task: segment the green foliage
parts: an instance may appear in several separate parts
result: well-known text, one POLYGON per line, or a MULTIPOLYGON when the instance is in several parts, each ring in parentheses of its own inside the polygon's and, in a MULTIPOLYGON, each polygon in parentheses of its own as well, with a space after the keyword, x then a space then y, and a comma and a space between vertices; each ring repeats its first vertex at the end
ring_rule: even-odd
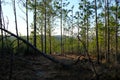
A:
MULTIPOLYGON (((17 39, 16 39, 13 37, 8 37, 4 38, 3 44, 2 42, 0 39, 0 53, 3 53, 8 54, 6 53, 10 54, 8 53, 14 53, 16 55, 21 55, 22 56, 28 54, 26 55, 33 54, 34 54, 34 50, 29 47, 27 48, 27 45, 22 42, 20 42, 20 46, 18 48, 17 43, 17 39), (2 46, 3 45, 3 48, 2 46), (29 51, 28 49, 29 48, 29 51)), ((22 38, 27 38, 25 36, 22 38)))

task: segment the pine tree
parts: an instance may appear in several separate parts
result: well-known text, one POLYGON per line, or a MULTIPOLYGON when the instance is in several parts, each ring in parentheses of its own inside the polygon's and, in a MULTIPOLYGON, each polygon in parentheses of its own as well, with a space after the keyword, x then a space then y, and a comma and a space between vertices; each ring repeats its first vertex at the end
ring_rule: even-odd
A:
POLYGON ((96 29, 96 41, 97 53, 97 59, 98 65, 100 63, 99 60, 100 60, 99 57, 99 48, 98 35, 98 28, 97 15, 97 1, 95 0, 95 17, 96 29))

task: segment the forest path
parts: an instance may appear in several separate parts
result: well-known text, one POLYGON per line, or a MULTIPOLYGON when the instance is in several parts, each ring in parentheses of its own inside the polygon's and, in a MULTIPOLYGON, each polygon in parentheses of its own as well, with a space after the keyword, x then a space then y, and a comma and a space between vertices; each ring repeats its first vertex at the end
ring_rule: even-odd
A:
MULTIPOLYGON (((32 70, 33 72, 29 75, 32 75, 33 79, 31 80, 88 80, 93 77, 93 73, 94 74, 91 69, 90 70, 91 65, 88 65, 85 63, 78 62, 76 65, 70 66, 63 66, 59 64, 54 63, 51 61, 41 56, 34 56, 36 57, 30 56, 32 57, 28 56, 30 57, 26 57, 26 59, 37 62, 35 64, 31 64, 31 66, 27 66, 26 68, 28 69, 28 68, 32 70), (82 66, 83 64, 84 66, 84 67, 82 66)), ((60 61, 66 63, 64 64, 69 64, 75 62, 78 57, 79 56, 71 55, 52 55, 52 56, 60 61)), ((24 76, 26 75, 20 74, 24 76)), ((22 78, 21 80, 23 80, 22 78)))
MULTIPOLYGON (((90 62, 85 60, 84 56, 81 56, 79 62, 77 64, 70 66, 63 66, 60 64, 58 64, 54 63, 47 59, 42 56, 38 55, 40 56, 30 56, 22 57, 22 58, 27 60, 30 61, 29 63, 23 60, 22 62, 19 58, 14 58, 13 65, 12 79, 11 80, 97 80, 92 69, 90 62)), ((119 80, 120 78, 119 73, 120 75, 120 65, 113 65, 109 66, 102 64, 101 65, 95 64, 95 67, 97 71, 100 75, 100 76, 99 80, 119 80)), ((1 60, 0 58, 0 80, 10 80, 9 78, 10 74, 10 57, 5 57, 1 60)), ((50 55, 57 59, 63 62, 69 64, 67 63, 72 63, 80 56, 72 55, 50 55)))
MULTIPOLYGON (((35 59, 33 60, 39 62, 38 66, 36 63, 36 65, 32 65, 32 68, 34 68, 34 71, 37 77, 36 77, 37 79, 35 80, 90 80, 88 79, 92 78, 93 74, 94 74, 90 68, 90 65, 87 65, 87 64, 83 62, 81 64, 81 61, 76 64, 77 65, 68 66, 64 66, 64 67, 58 64, 56 64, 52 62, 51 61, 46 59, 43 57, 36 57, 32 59, 35 59), (84 68, 83 66, 84 64, 84 68)), ((52 55, 52 56, 61 61, 67 64, 73 63, 73 61, 74 61, 80 56, 72 55, 52 55)))

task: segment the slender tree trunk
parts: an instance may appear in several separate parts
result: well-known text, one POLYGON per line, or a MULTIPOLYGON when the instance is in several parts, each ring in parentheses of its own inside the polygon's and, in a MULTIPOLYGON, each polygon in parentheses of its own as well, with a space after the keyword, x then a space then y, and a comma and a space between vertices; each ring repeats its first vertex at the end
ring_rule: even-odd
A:
MULTIPOLYGON (((87 32, 86 30, 87 34, 87 37, 86 35, 87 39, 86 41, 88 42, 86 42, 87 46, 87 54, 89 51, 89 37, 88 30, 89 30, 88 26, 89 22, 88 24, 88 18, 87 21, 87 32)), ((88 14, 88 13, 87 12, 87 14, 88 14)))
POLYGON ((50 54, 52 54, 52 49, 51 38, 51 28, 50 31, 49 35, 50 34, 49 36, 50 38, 50 54))
POLYGON ((116 2, 116 36, 115 34, 116 40, 116 51, 115 58, 115 62, 117 62, 117 58, 118 50, 118 2, 119 1, 115 0, 116 2))
MULTIPOLYGON (((66 41, 65 38, 66 40, 65 29, 65 23, 63 23, 63 53, 64 55, 66 51, 65 48, 66 41)), ((64 22, 66 22, 65 20, 64 22)))
POLYGON ((99 57, 100 57, 99 54, 99 48, 98 35, 98 28, 97 15, 97 0, 95 0, 95 17, 96 29, 96 42, 97 54, 97 59, 98 65, 100 63, 99 60, 100 60, 99 57))
POLYGON ((108 41, 107 48, 108 46, 108 50, 107 53, 108 51, 107 55, 108 57, 107 62, 110 62, 110 32, 109 19, 109 2, 108 1, 110 0, 107 0, 107 26, 108 36, 107 34, 108 41))
MULTIPOLYGON (((27 32, 27 40, 29 43, 29 33, 28 20, 28 0, 26 0, 26 20, 27 32)), ((27 51, 29 51, 29 46, 27 44, 27 51)))
MULTIPOLYGON (((89 13, 88 12, 88 8, 85 9, 87 10, 86 13, 87 17, 86 18, 86 47, 87 51, 86 51, 88 55, 88 48, 89 44, 88 37, 88 32, 89 28, 88 30, 89 25, 88 21, 89 23, 88 17, 89 13)), ((87 1, 85 1, 85 5, 87 8, 88 4, 87 6, 87 1)))
MULTIPOLYGON (((86 27, 84 26, 83 31, 83 38, 85 45, 87 51, 87 46, 86 41, 87 38, 86 33, 86 27)), ((85 25, 86 25, 86 21, 84 17, 84 21, 83 25, 85 25)), ((86 51, 84 51, 84 53, 88 52, 86 51)))
POLYGON ((107 18, 107 11, 106 13, 107 9, 107 4, 106 0, 105 1, 105 39, 104 37, 105 41, 105 58, 107 62, 107 21, 106 16, 107 18))
POLYGON ((62 37, 63 39, 62 35, 63 37, 62 31, 63 33, 62 28, 62 22, 63 24, 62 19, 62 0, 61 1, 61 18, 60 22, 61 30, 61 55, 63 52, 63 42, 62 37))
MULTIPOLYGON (((64 40, 64 48, 63 52, 66 53, 67 51, 66 45, 66 41, 67 35, 66 36, 65 34, 64 40)), ((66 35, 67 32, 65 27, 64 32, 66 35)), ((66 23, 66 20, 65 21, 66 23)))
MULTIPOLYGON (((71 44, 70 41, 70 29, 68 29, 68 35, 69 35, 68 39, 69 43, 67 44, 71 44)), ((72 51, 71 50, 71 46, 68 45, 68 52, 72 51)))
POLYGON ((41 26, 41 49, 43 53, 43 26, 41 26))
MULTIPOLYGON (((89 25, 88 21, 88 17, 87 20, 87 27, 86 32, 87 32, 86 38, 86 42, 87 54, 89 51, 89 39, 87 38, 89 38, 88 34, 89 36, 88 32, 89 28, 88 27, 89 27, 88 23, 89 25)), ((88 11, 87 14, 88 16, 88 11)))
MULTIPOLYGON (((80 22, 79 18, 80 16, 78 12, 78 22, 77 20, 78 24, 78 36, 79 36, 79 32, 80 28, 79 27, 80 27, 79 23, 80 25, 79 20, 80 22)), ((80 52, 79 47, 80 49, 80 45, 79 38, 77 44, 78 42, 78 50, 77 48, 78 52, 79 54, 80 52)))
POLYGON ((44 7, 45 5, 45 22, 44 29, 45 41, 45 54, 46 52, 46 41, 47 43, 46 36, 46 18, 47 14, 46 9, 46 0, 44 0, 44 5, 45 3, 44 7))
MULTIPOLYGON (((18 34, 18 30, 17 21, 16 8, 16 4, 15 0, 13 0, 13 7, 14 13, 15 21, 16 33, 18 37, 19 35, 18 34)), ((17 40, 17 44, 19 48, 19 40, 17 40)))
MULTIPOLYGON (((1 5, 1 0, 0 1, 0 27, 2 27, 2 5, 1 7, 2 3, 1 5)), ((2 30, 1 31, 2 33, 2 30)))
POLYGON ((51 24, 50 19, 49 17, 48 21, 49 31, 49 45, 50 49, 49 47, 50 51, 49 53, 51 54, 52 51, 50 50, 52 50, 51 45, 51 27, 50 22, 51 24))
MULTIPOLYGON (((80 44, 79 39, 77 43, 79 43, 77 45, 78 49, 77 50, 79 55, 80 51, 80 44)), ((79 35, 79 23, 78 25, 78 37, 79 35)))
POLYGON ((13 64, 14 66, 13 61, 13 52, 10 52, 10 69, 9 76, 9 80, 12 80, 13 76, 13 64))
MULTIPOLYGON (((2 41, 1 45, 2 45, 1 55, 0 55, 2 59, 3 55, 3 49, 4 45, 3 38, 3 30, 1 30, 1 35, 2 41)), ((1 7, 2 3, 1 5, 1 0, 0 1, 0 26, 2 29, 2 5, 1 7)))
POLYGON ((36 48, 36 0, 34 2, 35 7, 34 12, 34 45, 36 48))
POLYGON ((72 46, 72 55, 73 53, 73 46, 74 42, 73 39, 74 41, 73 34, 73 26, 74 28, 73 23, 73 10, 74 6, 72 6, 72 44, 71 42, 72 46))

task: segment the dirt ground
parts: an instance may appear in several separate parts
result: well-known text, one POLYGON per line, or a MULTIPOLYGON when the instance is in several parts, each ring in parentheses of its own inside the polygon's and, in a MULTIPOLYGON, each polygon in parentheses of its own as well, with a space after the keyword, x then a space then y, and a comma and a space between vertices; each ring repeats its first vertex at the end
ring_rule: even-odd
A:
MULTIPOLYGON (((17 58, 19 57, 14 57, 12 65, 12 67, 11 66, 10 61, 11 61, 10 57, 5 57, 2 59, 0 59, 0 80, 99 80, 119 80, 120 78, 119 73, 120 75, 119 64, 115 65, 107 64, 99 64, 98 66, 95 61, 93 56, 92 58, 97 75, 95 73, 91 64, 88 59, 87 59, 83 56, 80 57, 78 62, 75 64, 67 66, 63 66, 60 64, 58 64, 54 63, 47 59, 41 56, 26 56, 28 57, 17 58), (11 70, 11 68, 12 69, 12 73, 11 70)), ((75 55, 50 55, 57 59, 66 64, 71 64, 75 62, 77 60, 79 56, 75 55)))

